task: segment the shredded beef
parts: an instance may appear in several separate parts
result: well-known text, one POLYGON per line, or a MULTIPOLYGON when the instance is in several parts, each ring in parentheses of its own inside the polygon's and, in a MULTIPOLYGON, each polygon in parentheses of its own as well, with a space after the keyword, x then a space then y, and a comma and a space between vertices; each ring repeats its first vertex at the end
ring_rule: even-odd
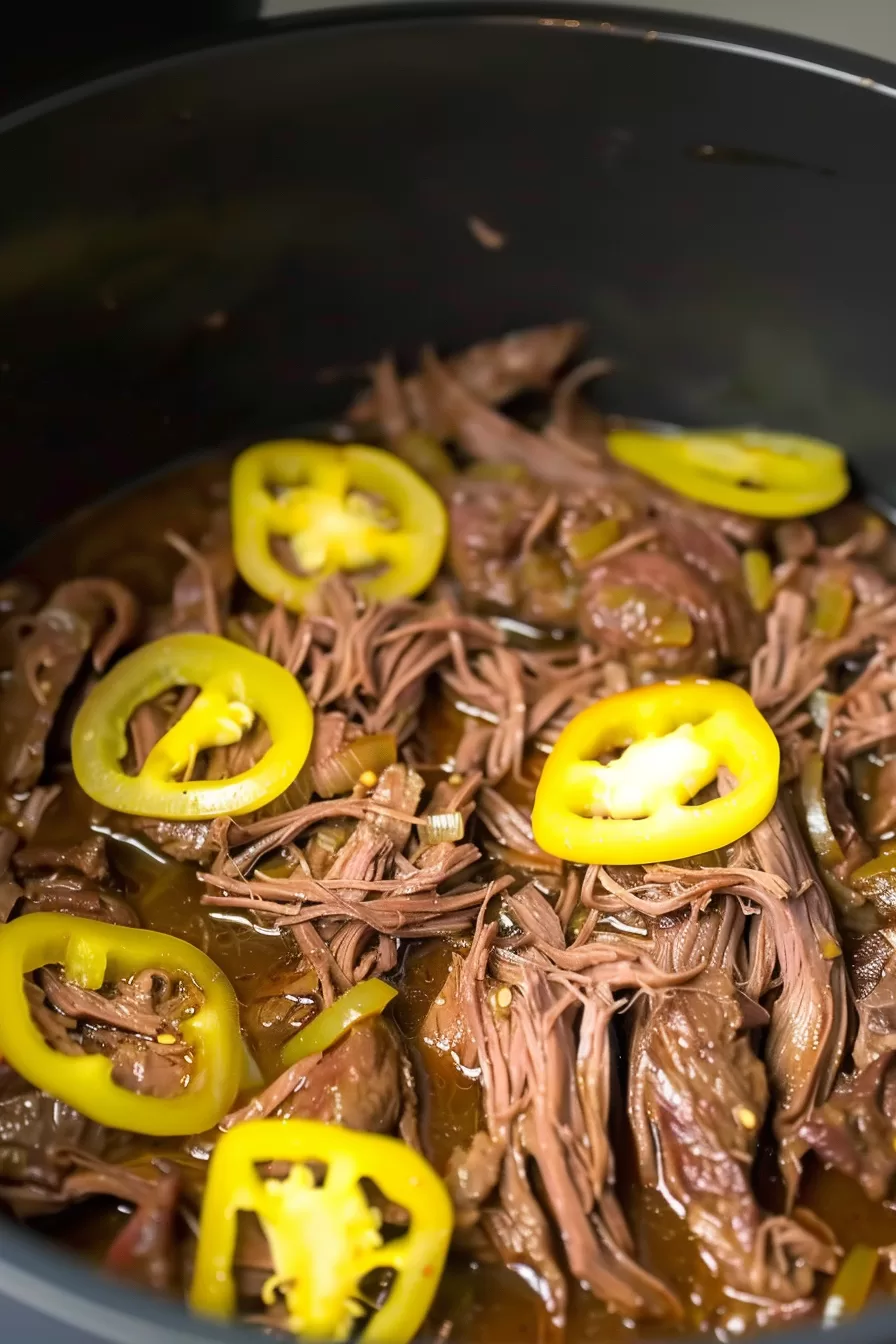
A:
MULTIPOLYGON (((539 389, 547 387, 558 368, 566 362, 583 337, 584 327, 576 321, 516 332, 496 340, 475 345, 446 362, 448 367, 464 388, 487 404, 499 404, 527 389, 539 389)), ((406 379, 401 390, 409 414, 418 428, 445 438, 449 430, 437 400, 433 401, 423 381, 418 376, 406 379)), ((381 424, 388 419, 381 400, 374 395, 365 395, 350 410, 350 419, 360 424, 373 420, 381 424)))
MULTIPOLYGON (((840 940, 829 897, 817 877, 787 799, 781 797, 770 815, 742 843, 743 852, 760 871, 783 879, 789 892, 786 900, 769 899, 759 887, 755 893, 761 920, 775 952, 780 987, 770 1006, 770 1029, 764 1053, 775 1102, 774 1125, 779 1142, 782 1173, 791 1198, 795 1193, 804 1141, 799 1138, 800 1126, 813 1109, 829 1097, 843 1061, 849 1013, 848 990, 840 940)), ((771 988, 772 980, 766 974, 755 988, 759 998, 771 988)))
POLYGON ((0 785, 10 792, 21 793, 36 784, 43 770, 46 741, 64 697, 80 671, 86 655, 91 651, 94 670, 102 671, 118 647, 132 637, 137 621, 137 605, 128 590, 111 579, 82 579, 61 584, 38 614, 21 620, 11 672, 0 696, 0 785))
MULTIPOLYGON (((579 1311, 574 1282, 629 1324, 654 1319, 661 1331, 716 1324, 700 1284, 674 1280, 674 1261, 641 1257, 643 1225, 628 1227, 625 1181, 658 1193, 738 1314, 740 1328, 809 1313, 842 1253, 819 1218, 797 1204, 805 1153, 846 1176, 878 1203, 893 1197, 896 1154, 896 898, 885 845, 896 826, 896 533, 852 502, 815 518, 776 525, 699 504, 618 464, 609 449, 608 422, 581 390, 612 367, 600 357, 560 376, 583 332, 574 322, 512 334, 446 359, 427 348, 409 378, 385 355, 347 419, 427 475, 447 506, 450 530, 445 572, 419 597, 372 601, 340 574, 320 584, 304 612, 264 604, 237 578, 223 489, 157 517, 158 579, 145 612, 117 581, 99 576, 60 584, 45 603, 30 584, 0 583, 0 923, 52 910, 134 927, 148 910, 142 860, 124 864, 121 842, 190 867, 202 885, 203 931, 235 987, 256 1077, 215 1131, 163 1145, 96 1125, 0 1064, 0 1199, 19 1217, 53 1214, 81 1200, 113 1200, 128 1217, 104 1254, 106 1268, 159 1291, 182 1293, 194 1255, 195 1219, 217 1133, 256 1118, 306 1118, 399 1138, 420 1152, 419 1105, 455 1209, 455 1251, 515 1271, 542 1301, 536 1333, 594 1327, 579 1311), (772 814, 724 854, 645 868, 565 865, 535 844, 530 812, 541 761, 573 716, 598 700, 654 678, 694 673, 746 683, 782 744, 782 789, 772 814), (252 814, 198 821, 119 817, 86 805, 69 773, 68 737, 78 702, 132 639, 195 631, 223 636, 273 659, 301 682, 315 726, 308 762, 281 795, 252 814), (281 1049, 294 1033, 364 979, 394 976, 404 994, 395 1015, 363 1020, 327 1049, 282 1070, 281 1049), (826 870, 816 871, 785 789, 804 772, 804 792, 819 777, 833 843, 810 827, 826 870), (445 979, 422 1010, 413 944, 436 939, 445 979), (358 738, 379 736, 390 764, 359 774, 339 769, 358 738), (747 590, 744 548, 763 547, 773 566, 768 594, 747 590), (783 1175, 781 1198, 765 1189, 765 1148, 783 1175), (435 1118, 452 1073, 467 1085, 435 1118), (434 839, 430 818, 449 814, 451 840, 434 839), (433 1066, 418 1104, 415 1060, 433 1066)), ((179 1027, 202 1000, 192 983, 152 970, 87 991, 51 964, 26 975, 22 990, 46 1044, 66 1057, 102 1052, 118 1085, 161 1100, 183 1094, 194 1060, 179 1027)), ((289 1326, 261 1223, 241 1217, 235 1260, 241 1316, 272 1330, 289 1326)), ((190 686, 164 691, 136 708, 126 729, 124 770, 136 772, 198 692, 190 686)), ((234 744, 201 753, 191 777, 219 780, 245 771, 271 742, 260 720, 234 744)), ((386 1225, 403 1226, 408 1215, 376 1195, 386 1225)))
POLYGON ((422 385, 429 405, 437 408, 445 436, 454 439, 471 458, 487 462, 514 465, 558 487, 596 487, 604 477, 600 460, 592 451, 573 440, 557 436, 549 438, 530 430, 489 406, 467 389, 456 375, 429 350, 424 352, 422 363, 422 385))
POLYGON ((17 1215, 23 1217, 57 1208, 67 1202, 62 1183, 73 1165, 70 1150, 75 1149, 116 1160, 133 1148, 133 1137, 104 1127, 88 1119, 66 1104, 34 1088, 5 1064, 0 1064, 0 1198, 17 1215))
MULTIPOLYGON (((495 945, 495 926, 480 922, 461 977, 469 1027, 477 1047, 490 1139, 506 1149, 499 1194, 507 1186, 515 1191, 515 1201, 525 1211, 530 1194, 519 1163, 522 1151, 534 1160, 572 1273, 614 1309, 636 1315, 676 1315, 679 1309, 674 1296, 632 1260, 632 1243, 612 1189, 613 1170, 607 1133, 611 1062, 607 1027, 615 1009, 609 985, 640 980, 624 950, 600 949, 577 964, 594 967, 594 977, 579 974, 577 994, 548 978, 551 961, 567 969, 566 945, 557 917, 533 886, 510 906, 516 919, 528 913, 534 952, 521 961, 495 962, 493 968, 513 986, 505 1019, 494 1018, 487 978, 489 962, 499 951, 495 945), (591 987, 584 1011, 578 1058, 574 1027, 583 986, 591 987), (520 1112, 512 1132, 507 1119, 520 1112)), ((562 1318, 566 1302, 555 1294, 554 1260, 545 1256, 540 1222, 525 1220, 539 1250, 534 1264, 551 1314, 562 1318)), ((501 1254, 516 1253, 520 1232, 512 1229, 513 1211, 505 1205, 497 1215, 481 1215, 501 1254)))
POLYGON ((800 1126, 800 1139, 813 1149, 824 1164, 837 1169, 859 1183, 870 1199, 880 1202, 887 1197, 896 1167, 896 1068, 896 1054, 889 1052, 878 1057, 852 1075, 840 1078, 826 1102, 814 1110, 800 1126))
POLYGON ((420 1028, 420 1037, 428 1045, 437 1050, 448 1053, 464 1068, 469 1070, 476 1066, 477 1052, 464 1015, 461 986, 463 958, 457 953, 452 955, 450 968, 443 984, 435 996, 420 1028))
POLYGON ((175 985, 165 972, 146 969, 130 980, 120 981, 109 993, 86 989, 65 980, 61 974, 47 967, 37 973, 37 983, 27 983, 34 1018, 51 1047, 65 1054, 102 1053, 112 1059, 112 1081, 139 1094, 168 1098, 179 1095, 190 1077, 191 1053, 178 1032, 178 1022, 201 1004, 201 993, 191 984, 175 985))
POLYGON ((656 921, 654 936, 657 960, 671 970, 690 965, 702 968, 688 986, 657 991, 638 1005, 629 1076, 629 1112, 634 1129, 642 1184, 659 1190, 683 1212, 688 1227, 724 1278, 737 1291, 769 1304, 791 1304, 811 1297, 816 1271, 831 1273, 836 1267, 835 1251, 792 1220, 761 1211, 750 1181, 768 1098, 765 1071, 751 1045, 736 974, 745 918, 734 897, 722 897, 704 914, 696 904, 688 912, 656 921))
POLYGON ((896 1167, 896 974, 896 954, 886 933, 873 933, 851 943, 846 956, 854 992, 858 1028, 852 1047, 853 1073, 840 1076, 829 1098, 809 1115, 800 1129, 801 1138, 813 1148, 825 1165, 836 1168, 861 1184, 867 1195, 874 1200, 883 1200, 889 1192, 896 1167))
POLYGON ((236 571, 231 545, 229 511, 222 508, 211 513, 208 528, 195 549, 175 533, 166 533, 166 539, 187 561, 175 579, 171 597, 170 614, 157 633, 199 631, 221 635, 225 624, 236 571))

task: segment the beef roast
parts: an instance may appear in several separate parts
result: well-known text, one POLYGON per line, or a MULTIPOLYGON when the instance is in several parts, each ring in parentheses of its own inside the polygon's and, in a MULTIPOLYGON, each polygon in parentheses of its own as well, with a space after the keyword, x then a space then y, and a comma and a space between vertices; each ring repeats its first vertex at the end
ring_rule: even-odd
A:
MULTIPOLYGON (((629 1113, 634 1129, 640 1179, 645 1187, 659 1190, 682 1212, 689 1230, 725 1281, 735 1290, 772 1307, 811 1299, 816 1271, 832 1273, 837 1261, 832 1247, 791 1219, 763 1213, 754 1194, 751 1175, 768 1100, 766 1073, 752 1046, 745 1019, 748 1008, 735 980, 745 918, 735 897, 720 896, 704 914, 696 904, 687 912, 657 920, 654 930, 657 961, 672 970, 688 964, 703 967, 688 985, 657 990, 637 1005, 629 1077, 629 1113)), ((747 1021, 761 1020, 762 1012, 753 1003, 747 1021)))
POLYGON ((759 999, 775 985, 770 1001, 770 1027, 764 1053, 774 1101, 773 1125, 780 1145, 779 1161, 791 1201, 795 1195, 805 1143, 799 1132, 808 1115, 829 1098, 844 1058, 849 1012, 849 992, 839 935, 830 899, 816 874, 788 800, 782 794, 769 816, 740 843, 738 859, 784 881, 789 895, 783 900, 772 896, 759 884, 753 896, 759 908, 760 936, 774 953, 756 973, 752 990, 759 999))

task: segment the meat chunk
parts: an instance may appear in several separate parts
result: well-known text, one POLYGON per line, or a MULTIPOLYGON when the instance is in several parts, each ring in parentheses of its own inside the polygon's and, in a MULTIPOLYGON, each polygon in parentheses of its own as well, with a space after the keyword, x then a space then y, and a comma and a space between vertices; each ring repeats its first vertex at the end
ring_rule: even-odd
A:
POLYGON ((896 1055, 889 1053, 880 1056, 860 1071, 839 1080, 828 1100, 812 1112, 800 1126, 799 1137, 813 1149, 826 1166, 835 1168, 859 1183, 870 1199, 880 1202, 887 1197, 896 1167, 896 1066, 896 1055))
POLYGON ((788 800, 780 795, 774 810, 740 845, 736 861, 783 880, 789 893, 785 900, 769 894, 764 884, 756 884, 755 901, 760 907, 758 936, 773 953, 752 976, 751 993, 760 999, 774 982, 781 985, 770 1004, 771 1025, 764 1053, 775 1104, 774 1129, 779 1141, 781 1169, 790 1198, 794 1197, 806 1142, 799 1135, 806 1118, 830 1096, 843 1061, 849 1012, 848 989, 839 935, 829 897, 817 877, 788 800))
POLYGON ((89 651, 96 670, 102 670, 117 648, 133 634, 137 619, 137 604, 127 589, 113 580, 85 579, 62 584, 38 613, 21 621, 12 668, 0 698, 0 786, 14 793, 26 791, 38 782, 44 765, 46 742, 65 694, 75 680, 89 651))
POLYGON ((453 1202, 458 1226, 469 1227, 478 1220, 482 1205, 495 1189, 500 1178, 505 1152, 504 1145, 496 1141, 485 1131, 477 1131, 468 1147, 464 1149, 456 1149, 450 1157, 445 1175, 445 1181, 453 1202))
POLYGON ((165 854, 180 862, 209 863, 218 855, 225 843, 227 820, 220 818, 210 821, 170 821, 162 819, 129 817, 122 822, 126 830, 143 835, 165 854))
POLYGON ((582 633, 600 647, 609 649, 629 660, 636 670, 686 671, 710 673, 733 657, 738 646, 734 616, 716 584, 685 561, 659 551, 629 551, 591 569, 580 599, 579 616, 582 633))
POLYGON ((112 1060, 112 1078, 120 1085, 140 1094, 169 1098, 180 1094, 190 1077, 190 1050, 178 1033, 178 1023, 198 1007, 202 997, 192 984, 175 985, 164 971, 145 970, 131 980, 122 980, 109 993, 82 988, 48 967, 38 972, 38 984, 31 984, 32 1014, 52 1047, 67 1054, 103 1053, 112 1060))
POLYGON ((840 1077, 830 1096, 810 1113, 800 1128, 800 1138, 811 1146, 825 1165, 837 1169, 858 1182, 873 1201, 887 1197, 896 1167, 896 952, 884 933, 870 934, 850 945, 848 952, 848 967, 854 988, 858 1029, 853 1046, 854 1073, 840 1077))
POLYGON ((498 1205, 483 1212, 483 1223, 500 1256, 508 1267, 524 1273, 527 1281, 539 1295, 553 1325, 558 1328, 565 1326, 568 1298, 567 1280, 556 1260, 551 1226, 531 1187, 527 1171, 527 1156, 520 1137, 521 1126, 515 1124, 501 1170, 498 1205))
POLYGON ((84 879, 73 882, 60 878, 28 878, 18 890, 18 897, 24 896, 17 913, 56 912, 70 914, 128 927, 139 927, 139 920, 135 912, 122 897, 95 889, 84 879))
POLYGON ((688 1228, 728 1286, 772 1307, 810 1301, 816 1271, 833 1272, 837 1263, 832 1247, 790 1219, 763 1214, 752 1189, 751 1174, 768 1099, 764 1067, 752 1050, 734 975, 745 919, 734 897, 720 897, 710 912, 701 915, 697 906, 687 914, 655 922, 656 959, 671 970, 686 964, 706 966, 687 986, 661 989, 639 1004, 631 1048, 629 1111, 634 1129, 641 1184, 661 1191, 683 1212, 688 1228))
POLYGON ((112 1158, 123 1158, 133 1147, 133 1137, 97 1124, 66 1104, 34 1088, 5 1064, 0 1064, 0 1198, 20 1217, 58 1207, 66 1201, 61 1192, 62 1182, 72 1167, 71 1149, 112 1158))
POLYGON ((72 870, 97 883, 103 883, 110 877, 105 837, 99 834, 91 834, 78 844, 58 846, 54 845, 30 845, 19 850, 14 859, 14 867, 19 876, 43 870, 72 870))
MULTIPOLYGON (((514 611, 522 619, 535 621, 535 611, 545 609, 545 591, 528 594, 521 565, 521 543, 537 514, 540 501, 538 488, 530 478, 488 481, 458 476, 452 485, 448 498, 450 517, 449 559, 453 570, 468 597, 474 601, 514 611)), ((570 590, 571 584, 560 571, 555 577, 555 606, 566 606, 564 624, 571 625, 574 619, 574 602, 562 597, 563 589, 570 590)))
POLYGON ((395 1128, 401 1111, 402 1093, 399 1050, 393 1030, 379 1018, 357 1024, 340 1042, 322 1055, 308 1075, 303 1085, 278 1108, 276 1114, 285 1118, 307 1118, 377 1133, 389 1133, 395 1128))
POLYGON ((461 979, 463 968, 463 959, 455 952, 445 981, 433 1000, 420 1029, 421 1039, 428 1045, 437 1050, 449 1053, 461 1067, 469 1069, 476 1067, 477 1056, 475 1044, 471 1036, 464 1012, 461 994, 461 979))
POLYGON ((160 1175, 138 1202, 127 1223, 114 1239, 105 1256, 104 1266, 107 1270, 143 1287, 159 1292, 168 1292, 177 1287, 179 1259, 175 1233, 180 1187, 177 1174, 160 1175))

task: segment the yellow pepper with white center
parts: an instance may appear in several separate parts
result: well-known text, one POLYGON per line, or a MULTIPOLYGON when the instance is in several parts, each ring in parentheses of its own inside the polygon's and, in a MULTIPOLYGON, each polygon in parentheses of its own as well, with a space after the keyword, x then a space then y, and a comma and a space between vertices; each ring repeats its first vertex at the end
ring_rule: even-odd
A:
POLYGON ((293 675, 274 661, 223 638, 205 634, 169 635, 139 648, 115 666, 89 694, 77 716, 72 731, 72 763, 78 783, 92 799, 112 809, 130 814, 174 819, 211 818, 253 811, 279 795, 294 781, 307 756, 313 731, 313 716, 307 698, 293 675), (123 763, 128 751, 127 727, 134 710, 172 687, 199 686, 199 694, 179 720, 157 742, 136 774, 126 773, 123 763), (259 716, 264 721, 271 743, 259 760, 245 771, 225 779, 197 780, 190 779, 200 751, 236 744, 259 716))
POLYGON ((261 443, 238 456, 232 472, 231 499, 234 554, 241 576, 257 593, 294 611, 305 611, 323 581, 339 572, 347 574, 367 598, 385 600, 415 595, 428 586, 439 568, 447 539, 447 514, 438 493, 409 466, 391 453, 362 445, 340 446, 296 440, 261 443), (278 537, 283 543, 278 553, 273 544, 278 537))
POLYGON ((576 863, 637 864, 670 861, 717 849, 745 835, 769 813, 777 795, 780 752, 775 735, 747 693, 733 683, 695 678, 650 685, 609 697, 581 712, 565 727, 546 762, 536 792, 532 819, 535 841, 549 854, 576 863), (735 788, 721 796, 698 804, 692 801, 725 768, 736 778, 735 788))
POLYGON ((399 1140, 308 1120, 250 1120, 222 1135, 212 1156, 203 1206, 190 1300, 196 1312, 229 1319, 236 1314, 237 1290, 233 1270, 240 1213, 255 1213, 267 1239, 274 1270, 261 1291, 266 1306, 283 1299, 289 1329, 305 1339, 340 1344, 354 1334, 362 1317, 367 1319, 357 1337, 360 1344, 408 1344, 422 1324, 439 1282, 453 1227, 453 1208, 444 1184, 421 1155, 399 1140), (386 1199, 406 1211, 407 1223, 386 1240, 381 1210, 369 1200, 363 1181, 373 1181, 386 1199), (365 1295, 363 1280, 378 1270, 390 1276, 386 1296, 375 1308, 365 1295), (292 1164, 284 1180, 265 1176, 263 1168, 271 1162, 292 1164))

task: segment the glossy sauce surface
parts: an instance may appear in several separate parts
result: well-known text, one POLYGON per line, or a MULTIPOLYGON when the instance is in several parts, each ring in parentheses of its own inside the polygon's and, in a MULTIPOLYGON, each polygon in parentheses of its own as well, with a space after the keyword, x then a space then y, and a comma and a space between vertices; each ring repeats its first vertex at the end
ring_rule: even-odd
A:
MULTIPOLYGON (((211 507, 220 507, 227 499, 228 460, 204 459, 100 506, 62 527, 23 561, 17 572, 35 581, 45 593, 67 578, 90 574, 119 578, 147 605, 164 601, 183 558, 164 540, 168 529, 193 542, 202 534, 211 507)), ((173 933, 206 951, 232 980, 245 1015, 269 986, 289 978, 295 998, 297 1025, 313 1000, 314 981, 302 984, 298 952, 291 936, 256 925, 245 912, 204 908, 195 869, 153 850, 150 844, 109 827, 109 856, 124 892, 145 927, 173 933)), ((620 1135, 618 1188, 633 1231, 638 1261, 671 1284, 693 1284, 682 1325, 633 1323, 613 1315, 584 1291, 574 1289, 566 1338, 591 1344, 704 1333, 731 1340, 758 1323, 753 1305, 731 1298, 699 1254, 697 1244, 660 1191, 643 1191, 626 1168, 626 1140, 620 1135)), ((481 1123, 480 1087, 475 1072, 466 1070, 423 1029, 426 1013, 444 981, 453 949, 448 942, 435 941, 403 948, 396 979, 402 992, 394 1007, 394 1018, 408 1042, 417 1073, 424 1144, 436 1167, 442 1170, 454 1148, 468 1142, 481 1123)), ((549 1344, 564 1337, 551 1322, 536 1293, 518 1273, 478 1258, 473 1251, 453 1254, 429 1318, 437 1338, 488 1344, 497 1339, 549 1344)), ((859 1241, 881 1246, 896 1242, 896 1211, 868 1202, 855 1182, 823 1171, 809 1159, 799 1201, 826 1221, 845 1250, 859 1241)), ((41 1230, 80 1252, 101 1259, 124 1218, 108 1201, 94 1200, 37 1222, 41 1230)), ((84 838, 89 804, 70 775, 61 775, 62 791, 42 821, 35 843, 65 843, 84 838)), ((425 733, 432 768, 449 757, 461 725, 461 715, 451 707, 433 703, 426 712, 425 733)), ((203 1148, 188 1140, 181 1145, 157 1145, 179 1161, 202 1163, 203 1148)), ((896 1282, 883 1261, 877 1287, 890 1292, 896 1282)), ((186 1255, 191 1241, 183 1229, 186 1255)), ((273 1061, 259 1060, 265 1072, 273 1061)))

